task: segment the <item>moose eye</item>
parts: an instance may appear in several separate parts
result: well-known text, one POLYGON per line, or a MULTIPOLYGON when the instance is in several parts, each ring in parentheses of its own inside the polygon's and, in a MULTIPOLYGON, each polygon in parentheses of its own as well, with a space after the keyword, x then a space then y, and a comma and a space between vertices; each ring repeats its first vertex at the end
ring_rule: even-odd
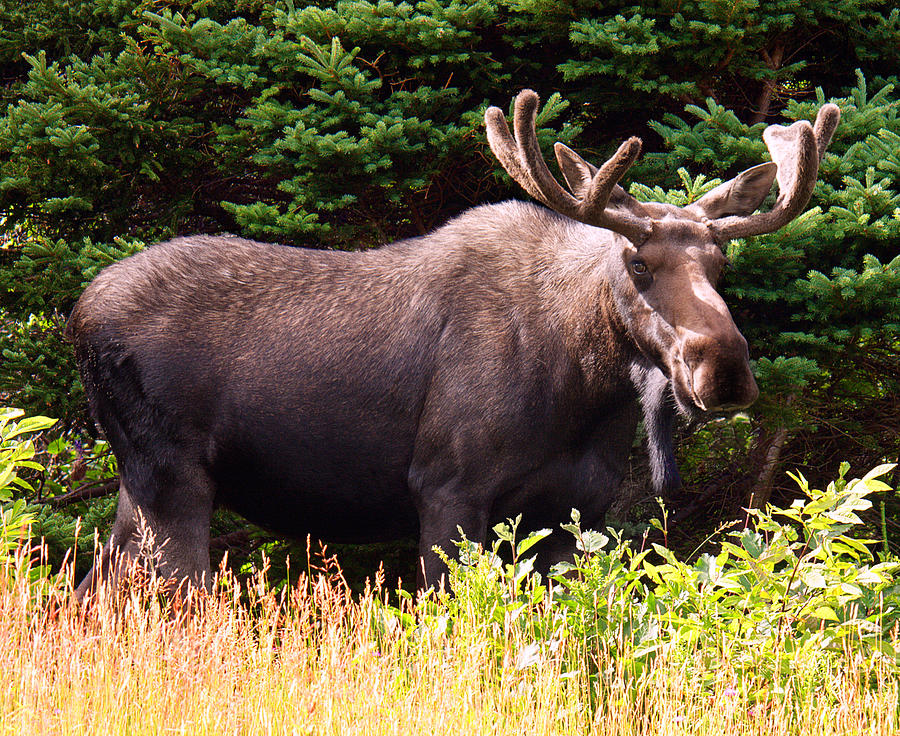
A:
POLYGON ((632 270, 635 275, 643 275, 648 273, 648 268, 645 262, 639 259, 635 259, 631 261, 631 266, 632 270))

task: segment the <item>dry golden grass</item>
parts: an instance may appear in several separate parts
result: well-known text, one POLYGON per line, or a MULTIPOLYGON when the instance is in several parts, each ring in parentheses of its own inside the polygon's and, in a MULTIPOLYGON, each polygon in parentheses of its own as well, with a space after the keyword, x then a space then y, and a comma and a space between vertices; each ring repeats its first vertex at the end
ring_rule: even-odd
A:
POLYGON ((802 672, 797 675, 798 690, 748 702, 727 660, 705 674, 713 686, 701 687, 696 668, 664 651, 640 677, 625 673, 621 659, 583 651, 582 643, 563 639, 554 653, 539 653, 516 627, 510 626, 499 650, 493 633, 474 616, 458 615, 449 634, 438 627, 400 626, 373 594, 352 600, 335 580, 323 574, 282 594, 268 592, 261 582, 242 594, 232 580, 219 585, 215 594, 178 613, 164 607, 151 583, 116 595, 104 590, 91 606, 76 606, 62 584, 38 603, 25 575, 0 572, 0 733, 5 734, 461 734, 817 734, 893 734, 898 732, 898 685, 896 665, 883 659, 847 656, 837 662, 823 658, 829 690, 804 692, 802 672), (578 671, 563 671, 579 655, 586 665, 578 671), (588 678, 588 662, 592 655, 601 676, 588 678))

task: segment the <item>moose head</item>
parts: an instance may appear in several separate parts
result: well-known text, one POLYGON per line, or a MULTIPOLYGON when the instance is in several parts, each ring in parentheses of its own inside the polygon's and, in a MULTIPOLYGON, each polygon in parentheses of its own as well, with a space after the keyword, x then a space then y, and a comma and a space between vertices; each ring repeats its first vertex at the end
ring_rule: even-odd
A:
POLYGON ((726 261, 721 248, 730 239, 775 232, 803 211, 814 189, 819 164, 841 116, 838 107, 828 103, 819 110, 814 126, 805 121, 767 127, 763 136, 773 160, 748 169, 686 207, 635 200, 618 183, 642 150, 638 137, 629 138, 603 166, 595 167, 562 143, 555 143, 555 155, 569 191, 555 180, 541 154, 535 130, 538 95, 529 89, 516 96, 512 135, 500 108, 490 107, 485 115, 489 146, 505 169, 531 196, 564 216, 615 233, 614 246, 620 253, 621 274, 614 292, 627 332, 640 350, 669 378, 676 403, 683 413, 736 410, 751 405, 759 392, 750 368, 747 345, 715 287, 726 261), (776 179, 780 193, 772 210, 753 214, 765 199, 776 179))

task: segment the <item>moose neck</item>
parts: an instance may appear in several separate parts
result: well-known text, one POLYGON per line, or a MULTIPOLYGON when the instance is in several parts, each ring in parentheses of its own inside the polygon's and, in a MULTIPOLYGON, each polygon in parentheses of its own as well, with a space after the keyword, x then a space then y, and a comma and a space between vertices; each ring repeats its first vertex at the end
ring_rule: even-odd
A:
POLYGON ((652 482, 656 492, 665 493, 681 485, 674 453, 675 404, 672 398, 669 380, 639 348, 629 330, 632 289, 623 267, 622 250, 626 245, 619 236, 607 230, 569 221, 565 236, 552 247, 553 256, 539 273, 543 282, 540 291, 563 342, 572 360, 579 366, 585 395, 597 407, 605 408, 624 402, 639 401, 643 416, 652 482))
POLYGON ((509 201, 468 211, 427 237, 434 245, 423 250, 423 269, 437 272, 441 284, 451 279, 456 285, 450 297, 457 302, 463 294, 476 293, 499 308, 510 310, 507 323, 527 325, 544 333, 543 346, 565 351, 566 359, 575 372, 568 377, 582 385, 569 387, 595 407, 637 397, 638 389, 632 377, 632 366, 646 361, 629 335, 622 311, 628 304, 618 293, 627 288, 621 253, 623 243, 621 237, 606 229, 585 225, 540 206, 518 201, 509 201), (471 268, 472 261, 481 264, 477 272, 471 268), (435 259, 436 252, 445 256, 435 259))
POLYGON ((607 230, 569 221, 566 228, 566 237, 556 243, 546 269, 539 276, 543 281, 541 292, 550 315, 570 356, 580 366, 588 395, 605 402, 610 395, 621 395, 635 385, 633 378, 634 367, 645 363, 634 341, 630 338, 622 310, 625 302, 617 293, 626 286, 618 236, 607 230))

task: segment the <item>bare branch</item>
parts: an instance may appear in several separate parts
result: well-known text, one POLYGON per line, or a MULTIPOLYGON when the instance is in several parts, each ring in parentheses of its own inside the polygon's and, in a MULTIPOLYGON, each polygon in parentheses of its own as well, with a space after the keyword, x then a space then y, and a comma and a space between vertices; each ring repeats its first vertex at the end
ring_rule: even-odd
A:
POLYGON ((86 483, 62 495, 54 497, 48 501, 55 507, 61 508, 78 502, 106 496, 116 492, 119 487, 119 478, 112 478, 86 483))

